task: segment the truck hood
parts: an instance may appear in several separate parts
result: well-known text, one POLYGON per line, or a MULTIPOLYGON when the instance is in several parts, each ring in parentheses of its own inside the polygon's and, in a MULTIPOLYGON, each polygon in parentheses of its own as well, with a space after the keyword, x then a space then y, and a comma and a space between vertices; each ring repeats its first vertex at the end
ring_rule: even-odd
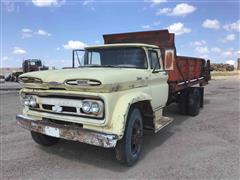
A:
POLYGON ((85 67, 87 68, 69 69, 57 70, 41 71, 37 71, 24 74, 20 76, 20 81, 22 81, 23 87, 31 88, 44 89, 59 89, 84 91, 105 92, 124 90, 137 87, 146 86, 146 80, 148 79, 147 75, 147 71, 145 69, 125 68, 95 68, 91 67, 89 68, 85 67), (81 82, 90 80, 97 83, 93 85, 83 84, 68 84, 69 81, 73 82, 75 80, 81 81, 81 82), (38 81, 26 81, 29 79, 35 79, 38 81))

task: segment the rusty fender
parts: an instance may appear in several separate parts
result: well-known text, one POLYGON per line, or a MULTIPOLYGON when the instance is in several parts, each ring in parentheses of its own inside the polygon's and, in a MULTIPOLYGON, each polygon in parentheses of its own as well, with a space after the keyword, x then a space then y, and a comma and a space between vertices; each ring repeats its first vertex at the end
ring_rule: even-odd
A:
POLYGON ((26 129, 43 134, 46 134, 45 127, 50 127, 55 128, 59 130, 59 134, 58 138, 60 138, 68 140, 77 141, 92 145, 99 146, 106 148, 114 148, 116 145, 118 139, 117 135, 111 134, 107 134, 93 131, 84 129, 80 127, 72 125, 66 125, 58 124, 44 120, 34 120, 27 116, 19 115, 17 115, 16 118, 19 125, 26 129))
POLYGON ((151 102, 152 98, 147 94, 143 92, 130 92, 132 93, 125 94, 120 97, 115 106, 112 117, 111 125, 114 130, 114 132, 119 136, 117 137, 122 138, 124 134, 126 123, 127 118, 129 110, 132 104, 146 100, 151 102))

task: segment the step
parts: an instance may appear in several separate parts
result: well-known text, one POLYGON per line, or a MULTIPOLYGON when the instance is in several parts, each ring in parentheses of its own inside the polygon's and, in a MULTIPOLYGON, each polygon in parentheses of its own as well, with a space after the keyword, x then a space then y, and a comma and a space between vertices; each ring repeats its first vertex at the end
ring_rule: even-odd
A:
POLYGON ((156 133, 169 124, 173 121, 173 118, 164 116, 162 116, 161 119, 157 120, 155 123, 155 131, 154 132, 156 133))

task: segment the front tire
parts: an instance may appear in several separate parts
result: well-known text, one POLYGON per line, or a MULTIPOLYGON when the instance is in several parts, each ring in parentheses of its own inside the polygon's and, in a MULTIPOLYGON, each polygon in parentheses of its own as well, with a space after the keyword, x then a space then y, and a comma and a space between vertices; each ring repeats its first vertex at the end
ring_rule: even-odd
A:
POLYGON ((59 140, 59 139, 54 137, 48 136, 44 134, 39 133, 32 131, 31 130, 31 135, 33 140, 37 143, 43 146, 50 146, 56 144, 59 140))
POLYGON ((128 115, 127 122, 124 135, 122 139, 118 142, 115 148, 115 151, 117 160, 124 164, 128 166, 131 166, 135 164, 139 158, 143 147, 143 125, 142 116, 140 110, 137 108, 131 108, 128 115))

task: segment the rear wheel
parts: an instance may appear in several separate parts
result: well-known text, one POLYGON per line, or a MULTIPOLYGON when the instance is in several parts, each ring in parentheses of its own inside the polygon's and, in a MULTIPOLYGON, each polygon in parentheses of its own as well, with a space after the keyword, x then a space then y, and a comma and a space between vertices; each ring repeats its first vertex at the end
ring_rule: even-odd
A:
POLYGON ((188 114, 192 116, 195 116, 199 114, 200 107, 201 97, 200 92, 198 88, 191 88, 189 92, 188 99, 188 114))
POLYGON ((199 88, 187 88, 180 92, 179 96, 178 97, 178 102, 179 112, 184 115, 186 115, 195 116, 199 114, 199 112, 201 105, 201 99, 203 95, 201 95, 200 90, 199 88))
POLYGON ((142 117, 140 112, 138 108, 131 108, 129 113, 125 130, 124 136, 120 141, 119 140, 115 149, 116 157, 120 162, 129 166, 131 166, 135 164, 139 158, 140 155, 142 150, 143 142, 143 126, 142 117))
POLYGON ((33 140, 37 143, 43 146, 50 146, 55 144, 60 140, 57 138, 49 136, 39 133, 32 131, 31 130, 31 135, 33 140))
POLYGON ((181 92, 178 98, 178 106, 180 114, 185 115, 187 115, 188 111, 188 90, 186 89, 182 91, 181 92))

